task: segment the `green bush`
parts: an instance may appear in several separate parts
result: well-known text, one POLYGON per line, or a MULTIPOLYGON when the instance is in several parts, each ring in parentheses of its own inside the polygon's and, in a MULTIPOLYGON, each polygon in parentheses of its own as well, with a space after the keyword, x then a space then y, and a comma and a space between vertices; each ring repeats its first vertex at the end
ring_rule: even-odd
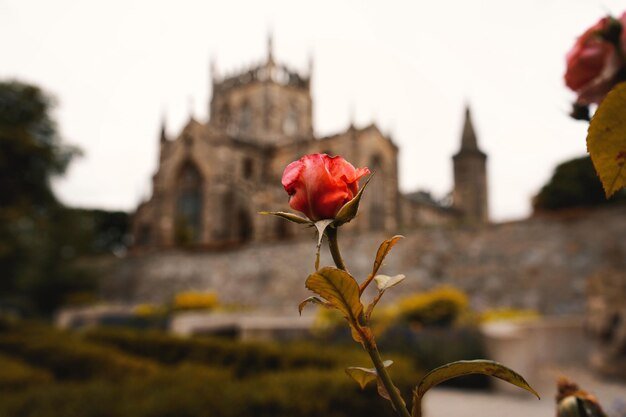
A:
POLYGON ((69 333, 53 330, 43 326, 27 324, 23 326, 17 325, 0 333, 0 351, 8 355, 19 358, 31 365, 38 368, 46 369, 58 379, 83 380, 96 377, 119 379, 133 374, 145 375, 155 371, 155 365, 144 359, 132 357, 109 347, 100 346, 69 333))
MULTIPOLYGON (((412 359, 413 367, 428 371, 447 363, 462 360, 483 359, 487 357, 483 336, 478 327, 465 325, 448 328, 441 327, 411 328, 400 322, 386 329, 379 340, 379 345, 382 351, 397 353, 403 357, 412 359)), ((488 376, 474 375, 451 380, 445 383, 447 385, 466 388, 488 388, 491 381, 488 376)))
POLYGON ((556 167, 552 177, 548 182, 533 199, 533 206, 535 211, 548 210, 555 210, 567 208, 596 206, 626 201, 626 190, 619 191, 610 199, 606 198, 600 181, 596 173, 589 155, 563 162, 556 167))
POLYGON ((14 390, 24 388, 28 386, 50 382, 52 379, 52 375, 48 372, 44 370, 34 368, 19 360, 5 355, 0 355, 0 390, 6 390, 10 389, 14 390))
POLYGON ((85 336, 89 341, 114 347, 130 354, 146 358, 165 364, 175 364, 183 362, 195 362, 211 366, 228 367, 234 369, 237 375, 242 376, 254 373, 291 369, 310 368, 328 369, 343 366, 349 366, 352 361, 367 362, 367 356, 360 350, 356 349, 316 346, 311 344, 297 343, 285 344, 240 342, 226 339, 202 337, 194 338, 182 338, 155 331, 137 331, 107 328, 89 331, 85 336))

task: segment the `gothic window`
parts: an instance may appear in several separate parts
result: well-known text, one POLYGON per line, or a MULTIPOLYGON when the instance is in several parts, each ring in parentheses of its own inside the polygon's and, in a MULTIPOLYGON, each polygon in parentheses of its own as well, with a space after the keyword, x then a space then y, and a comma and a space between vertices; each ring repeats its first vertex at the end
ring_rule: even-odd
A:
POLYGON ((243 161, 243 178, 246 179, 250 179, 253 177, 254 173, 254 163, 253 159, 249 157, 245 157, 243 161))
POLYGON ((245 242, 250 240, 252 236, 253 232, 253 227, 251 219, 248 213, 245 209, 241 208, 238 213, 238 225, 237 236, 240 242, 245 242))
POLYGON ((146 224, 141 224, 138 229, 136 244, 138 246, 147 246, 151 244, 152 242, 151 229, 150 225, 146 224))
POLYGON ((281 240, 290 238, 291 236, 291 231, 289 228, 289 222, 285 221, 283 220, 285 219, 276 219, 275 228, 276 237, 281 240))
POLYGON ((283 131, 286 135, 290 136, 294 135, 298 132, 299 128, 299 123, 297 111, 295 105, 291 105, 286 115, 285 119, 283 123, 283 131))
POLYGON ((228 126, 230 118, 230 112, 229 108, 227 104, 223 104, 221 108, 220 109, 218 117, 218 122, 219 126, 225 128, 228 126))
POLYGON ((368 188, 368 192, 377 197, 370 200, 370 204, 369 221, 371 230, 384 230, 385 226, 385 189, 382 159, 379 155, 373 155, 370 161, 369 168, 374 174, 368 188))
POLYGON ((179 174, 177 186, 176 212, 175 223, 175 239, 177 243, 182 244, 196 243, 200 239, 202 227, 202 178, 200 173, 195 165, 188 160, 183 166, 179 174))
POLYGON ((241 108, 240 121, 240 130, 243 132, 247 132, 250 130, 252 123, 252 110, 250 104, 246 101, 241 108))

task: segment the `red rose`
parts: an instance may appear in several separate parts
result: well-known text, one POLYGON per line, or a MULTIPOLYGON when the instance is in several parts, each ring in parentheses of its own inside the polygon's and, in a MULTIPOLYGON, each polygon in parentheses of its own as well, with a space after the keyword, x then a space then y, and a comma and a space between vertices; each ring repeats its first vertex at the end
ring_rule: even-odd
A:
POLYGON ((356 168, 340 156, 331 157, 325 154, 311 154, 291 163, 285 168, 282 178, 282 183, 290 198, 289 202, 290 207, 305 214, 310 220, 315 221, 334 218, 343 205, 355 197, 358 191, 358 180, 370 172, 368 168, 356 168))
MULTIPOLYGON (((567 55, 567 67, 565 75, 565 82, 568 87, 578 93, 577 103, 585 105, 594 103, 599 104, 616 82, 616 77, 622 66, 621 51, 616 51, 615 45, 606 39, 606 35, 612 22, 610 17, 605 17, 598 22, 577 39, 576 43, 567 55)), ((623 22, 625 16, 621 16, 623 22)))

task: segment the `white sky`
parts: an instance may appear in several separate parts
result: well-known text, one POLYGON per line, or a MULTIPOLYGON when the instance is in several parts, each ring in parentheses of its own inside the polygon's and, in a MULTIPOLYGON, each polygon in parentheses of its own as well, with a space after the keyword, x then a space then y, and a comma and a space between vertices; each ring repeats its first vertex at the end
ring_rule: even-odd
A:
POLYGON ((606 13, 620 14, 626 7, 625 0, 543 0, 335 1, 158 1, 0 0, 0 79, 14 78, 40 85, 58 98, 57 118, 66 141, 82 148, 85 154, 55 186, 63 201, 71 205, 131 210, 150 192, 150 178, 156 168, 158 136, 161 116, 166 113, 169 133, 176 134, 188 118, 191 107, 196 117, 204 121, 210 96, 209 63, 213 55, 221 72, 233 72, 265 57, 267 33, 273 31, 276 59, 305 71, 310 54, 314 57, 313 91, 315 132, 323 136, 346 128, 353 113, 357 125, 376 121, 384 132, 390 132, 401 149, 400 179, 403 192, 425 187, 440 197, 452 188, 451 156, 459 145, 464 102, 470 102, 480 145, 489 155, 490 207, 494 220, 514 219, 530 214, 530 199, 545 182, 558 162, 585 153, 586 124, 567 118, 572 94, 563 86, 564 57, 577 35, 606 13))

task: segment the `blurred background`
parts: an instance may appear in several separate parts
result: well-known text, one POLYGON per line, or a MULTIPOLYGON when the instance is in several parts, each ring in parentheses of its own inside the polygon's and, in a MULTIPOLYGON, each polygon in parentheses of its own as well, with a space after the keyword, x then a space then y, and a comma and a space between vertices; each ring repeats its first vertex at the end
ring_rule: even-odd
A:
MULTIPOLYGON (((314 267, 315 236, 311 230, 257 212, 289 209, 280 180, 285 165, 307 153, 338 155, 375 172, 356 220, 346 226, 340 242, 352 274, 365 278, 380 242, 398 233, 405 236, 388 257, 381 273, 407 275, 405 282, 388 292, 374 316, 374 327, 383 356, 393 358, 392 376, 407 397, 424 373, 451 360, 492 358, 520 372, 542 395, 541 401, 480 376, 455 380, 425 397, 426 416, 480 415, 555 415, 556 379, 564 375, 598 397, 610 417, 626 417, 626 195, 623 190, 607 201, 585 149, 586 124, 567 116, 574 96, 562 83, 566 54, 579 34, 605 14, 621 15, 624 5, 617 1, 550 1, 330 2, 111 2, 100 4, 69 1, 0 1, 0 234, 0 416, 301 416, 394 415, 372 386, 363 391, 343 373, 346 366, 368 366, 367 356, 354 344, 340 316, 310 307, 299 317, 296 304, 310 295, 303 283, 314 267)), ((333 263, 328 253, 322 251, 322 266, 333 263)))

